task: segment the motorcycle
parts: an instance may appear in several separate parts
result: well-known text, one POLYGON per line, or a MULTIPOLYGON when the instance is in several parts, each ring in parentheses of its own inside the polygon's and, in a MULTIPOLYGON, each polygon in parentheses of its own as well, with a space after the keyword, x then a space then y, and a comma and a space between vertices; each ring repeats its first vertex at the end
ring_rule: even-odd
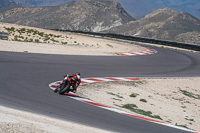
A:
POLYGON ((61 83, 54 91, 56 93, 60 93, 58 94, 63 95, 65 93, 69 93, 71 90, 73 93, 74 90, 72 86, 76 83, 74 79, 73 81, 73 78, 70 76, 64 76, 64 78, 61 83))

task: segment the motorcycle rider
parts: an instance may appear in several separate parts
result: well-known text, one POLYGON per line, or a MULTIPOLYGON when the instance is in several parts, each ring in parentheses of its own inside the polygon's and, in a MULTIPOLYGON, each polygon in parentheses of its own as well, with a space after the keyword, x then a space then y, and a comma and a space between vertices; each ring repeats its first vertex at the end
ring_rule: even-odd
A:
MULTIPOLYGON (((80 73, 78 72, 75 74, 69 74, 68 76, 68 74, 65 76, 63 77, 68 77, 72 80, 75 81, 75 82, 72 87, 73 88, 73 92, 76 93, 78 85, 79 86, 81 82, 81 80, 80 73)), ((59 87, 57 87, 54 91, 56 94, 57 92, 59 87)))
POLYGON ((75 81, 75 85, 74 83, 72 87, 73 87, 73 92, 76 93, 78 85, 79 86, 81 82, 81 80, 80 73, 78 71, 76 74, 68 75, 73 77, 71 79, 75 81))

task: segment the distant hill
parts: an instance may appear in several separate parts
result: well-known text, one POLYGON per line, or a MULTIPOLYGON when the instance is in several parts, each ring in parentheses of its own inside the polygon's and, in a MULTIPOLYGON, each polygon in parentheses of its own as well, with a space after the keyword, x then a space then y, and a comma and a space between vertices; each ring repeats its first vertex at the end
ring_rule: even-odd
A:
POLYGON ((113 33, 126 35, 135 36, 140 36, 145 37, 162 39, 167 40, 174 40, 178 41, 196 43, 200 44, 200 20, 191 15, 187 13, 178 12, 174 10, 168 8, 164 8, 156 11, 150 14, 139 20, 130 22, 127 24, 110 29, 108 32, 113 33), (190 36, 193 40, 191 38, 191 40, 186 36, 190 36))
POLYGON ((49 6, 57 6, 62 4, 66 4, 66 3, 74 1, 75 0, 12 0, 19 3, 26 7, 34 7, 49 6))
POLYGON ((138 19, 142 18, 146 15, 155 11, 159 9, 166 8, 166 7, 182 12, 186 12, 191 14, 199 19, 200 19, 200 0, 115 0, 117 1, 121 3, 121 4, 128 13, 131 14, 134 18, 138 19))
POLYGON ((1 22, 13 23, 28 26, 52 29, 74 30, 91 31, 99 32, 100 31, 109 29, 113 27, 119 26, 127 23, 127 22, 135 20, 135 19, 126 12, 118 2, 109 1, 105 0, 81 0, 76 2, 72 2, 63 5, 52 7, 27 8, 17 8, 10 10, 7 11, 3 13, 0 13, 1 22))
MULTIPOLYGON (((178 11, 185 12, 189 13, 196 17, 200 19, 200 0, 114 0, 117 1, 123 6, 125 10, 135 18, 138 19, 142 18, 146 15, 152 12, 162 8, 166 8, 167 7, 178 11)), ((32 7, 51 6, 55 6, 67 3, 68 2, 75 1, 77 0, 12 0, 19 3, 24 6, 28 7, 32 7)))
MULTIPOLYGON (((154 12, 147 15, 143 18, 137 21, 125 11, 121 5, 117 2, 106 0, 82 0, 78 1, 74 1, 63 5, 50 7, 26 8, 16 8, 2 12, 0 12, 0 21, 2 22, 13 23, 22 25, 42 28, 53 29, 72 30, 76 30, 98 32, 106 31, 111 33, 127 35, 134 36, 138 36, 161 39, 177 41, 200 44, 200 20, 193 16, 187 13, 181 12, 176 11, 169 8, 160 9, 154 12)), ((24 0, 24 2, 36 2, 38 5, 40 0, 24 0)), ((171 2, 171 5, 175 4, 172 0, 163 0, 162 2, 171 2)), ((180 5, 184 4, 184 1, 176 0, 180 3, 175 3, 180 5)), ((50 2, 50 0, 44 0, 44 2, 50 2)), ((64 1, 68 0, 58 0, 58 2, 64 1)), ((155 0, 155 2, 161 2, 160 0, 155 0)), ((153 0, 146 0, 147 3, 153 0)), ((146 2, 143 0, 139 1, 142 2, 146 2)), ((132 3, 134 0, 128 2, 132 3)), ((140 7, 140 5, 137 6, 140 7)), ((146 7, 146 5, 143 6, 146 7)))
POLYGON ((0 0, 0 9, 3 8, 4 9, 9 8, 16 7, 19 5, 17 3, 12 0, 0 0))

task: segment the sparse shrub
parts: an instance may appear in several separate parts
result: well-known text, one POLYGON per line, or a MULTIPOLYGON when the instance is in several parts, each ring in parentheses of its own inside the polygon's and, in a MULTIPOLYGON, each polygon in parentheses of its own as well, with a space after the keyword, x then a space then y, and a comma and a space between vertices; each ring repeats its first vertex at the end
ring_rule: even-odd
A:
POLYGON ((130 97, 134 97, 134 98, 138 96, 140 94, 134 93, 133 92, 130 96, 130 97))
POLYGON ((46 41, 50 40, 50 37, 47 37, 43 40, 46 41))
POLYGON ((189 98, 200 99, 200 95, 196 94, 194 94, 185 90, 178 89, 183 93, 181 94, 184 94, 186 96, 191 97, 189 98))
POLYGON ((151 117, 152 118, 154 118, 162 120, 162 118, 160 116, 156 115, 152 115, 152 112, 150 111, 146 111, 139 109, 138 109, 137 105, 133 104, 125 104, 127 105, 123 105, 122 108, 124 108, 129 109, 129 110, 134 112, 140 114, 151 117))
POLYGON ((19 36, 19 38, 24 39, 24 37, 23 36, 19 36))
POLYGON ((115 94, 111 92, 107 92, 107 94, 113 95, 119 98, 123 98, 123 97, 117 94, 115 94))
POLYGON ((62 42, 63 45, 67 44, 69 42, 62 42))
POLYGON ((38 43, 40 42, 39 39, 35 39, 35 42, 38 43))
POLYGON ((123 105, 122 107, 130 110, 136 107, 137 108, 138 108, 137 105, 133 104, 125 104, 127 105, 123 105))
POLYGON ((19 41, 18 38, 18 36, 16 34, 14 37, 14 41, 19 41))
POLYGON ((49 34, 49 36, 53 37, 53 34, 49 34))
POLYGON ((122 101, 121 99, 113 98, 112 97, 113 100, 122 101))
POLYGON ((140 99, 141 102, 143 102, 147 103, 147 100, 145 99, 140 99))
POLYGON ((13 27, 9 28, 4 28, 9 32, 14 32, 15 30, 15 28, 13 27))
POLYGON ((38 32, 38 36, 39 34, 42 38, 44 36, 44 32, 38 32))
POLYGON ((33 30, 33 35, 39 34, 38 33, 38 31, 37 30, 33 30))
POLYGON ((27 29, 27 32, 30 33, 34 32, 34 30, 32 29, 27 29))
POLYGON ((54 42, 60 42, 58 41, 53 38, 50 40, 54 42))
POLYGON ((14 32, 16 30, 14 29, 16 28, 12 27, 9 29, 14 32))
POLYGON ((115 95, 115 94, 111 92, 107 92, 107 94, 114 95, 115 95))
POLYGON ((60 35, 54 35, 54 37, 59 38, 62 36, 60 35))
POLYGON ((25 27, 24 29, 23 27, 20 31, 22 32, 20 33, 25 33, 26 31, 25 27))
POLYGON ((29 41, 29 42, 33 42, 33 41, 32 37, 29 41))
POLYGON ((186 108, 186 106, 181 106, 182 108, 186 108))
POLYGON ((194 119, 192 119, 184 118, 189 121, 193 121, 194 123, 194 119))
POLYGON ((181 127, 187 128, 188 129, 187 125, 178 125, 177 123, 174 125, 181 127))
POLYGON ((154 115, 154 118, 162 120, 162 118, 158 115, 154 115))
POLYGON ((27 38, 23 41, 28 42, 29 42, 29 40, 27 38))

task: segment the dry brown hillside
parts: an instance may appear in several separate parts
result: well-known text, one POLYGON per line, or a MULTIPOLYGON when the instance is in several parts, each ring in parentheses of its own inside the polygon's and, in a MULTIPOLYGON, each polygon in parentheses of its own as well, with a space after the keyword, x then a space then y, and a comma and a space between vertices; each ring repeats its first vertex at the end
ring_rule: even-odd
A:
POLYGON ((103 0, 79 0, 81 1, 76 1, 68 3, 63 5, 51 7, 28 8, 18 8, 12 9, 2 13, 0 13, 0 21, 3 22, 13 23, 28 26, 44 28, 51 29, 75 30, 90 31, 98 31, 107 30, 111 28, 125 24, 130 21, 134 21, 134 18, 127 13, 118 2, 103 0))
POLYGON ((162 39, 167 40, 179 41, 183 42, 200 44, 199 37, 200 39, 200 20, 191 15, 187 13, 178 12, 174 10, 167 8, 163 9, 161 9, 154 12, 146 16, 142 19, 137 21, 133 21, 121 26, 113 28, 108 32, 112 33, 121 34, 133 36, 140 36, 145 37, 162 39), (187 38, 183 37, 187 36, 187 38))

